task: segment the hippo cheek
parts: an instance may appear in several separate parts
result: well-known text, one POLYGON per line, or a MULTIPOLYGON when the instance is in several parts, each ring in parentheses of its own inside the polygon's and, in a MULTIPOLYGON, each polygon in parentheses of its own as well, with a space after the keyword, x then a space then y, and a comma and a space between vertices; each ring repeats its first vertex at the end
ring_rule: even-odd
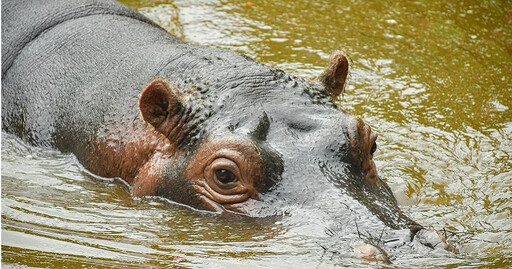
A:
POLYGON ((195 180, 193 184, 195 190, 198 198, 206 208, 213 211, 218 212, 234 211, 235 212, 245 213, 246 206, 243 206, 252 198, 250 197, 254 195, 243 187, 234 189, 229 193, 219 192, 217 188, 213 187, 213 188, 207 183, 208 179, 204 178, 203 179, 195 180))
POLYGON ((171 166, 168 164, 169 160, 163 157, 161 153, 155 153, 150 160, 143 165, 139 170, 133 181, 131 191, 133 196, 138 197, 150 196, 157 195, 159 191, 159 186, 162 185, 162 171, 164 171, 166 167, 171 166))

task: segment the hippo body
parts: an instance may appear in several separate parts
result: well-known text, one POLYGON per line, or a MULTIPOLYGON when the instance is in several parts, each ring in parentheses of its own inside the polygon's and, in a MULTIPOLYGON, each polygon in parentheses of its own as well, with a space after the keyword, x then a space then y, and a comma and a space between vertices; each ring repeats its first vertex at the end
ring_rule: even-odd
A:
POLYGON ((134 11, 117 2, 85 0, 75 1, 60 0, 49 3, 38 1, 2 1, 2 129, 36 146, 53 148, 72 153, 87 170, 102 177, 121 178, 129 184, 133 197, 159 196, 200 209, 256 216, 276 214, 284 205, 309 203, 344 227, 344 233, 356 234, 356 230, 386 231, 389 236, 395 235, 395 231, 408 231, 410 241, 422 227, 410 219, 399 209, 390 189, 378 176, 372 158, 376 148, 376 136, 362 120, 338 109, 332 100, 343 88, 349 64, 343 55, 335 52, 327 69, 318 81, 302 79, 263 65, 235 52, 186 44, 134 11), (335 195, 318 202, 327 189, 335 195), (360 222, 359 227, 353 223, 362 218, 369 220, 360 222))

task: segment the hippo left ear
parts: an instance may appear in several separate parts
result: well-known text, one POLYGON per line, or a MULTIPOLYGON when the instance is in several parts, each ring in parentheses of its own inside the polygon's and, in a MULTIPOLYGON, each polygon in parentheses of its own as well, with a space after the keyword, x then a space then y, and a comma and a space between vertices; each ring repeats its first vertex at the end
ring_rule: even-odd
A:
POLYGON ((336 51, 331 56, 329 65, 325 71, 319 76, 319 80, 323 85, 327 94, 334 98, 343 92, 349 68, 349 63, 347 58, 342 52, 336 51))
POLYGON ((167 82, 161 79, 155 79, 144 89, 139 101, 139 106, 143 119, 150 124, 156 129, 165 134, 170 131, 167 125, 175 119, 177 115, 181 113, 183 106, 179 99, 177 94, 172 90, 167 82))

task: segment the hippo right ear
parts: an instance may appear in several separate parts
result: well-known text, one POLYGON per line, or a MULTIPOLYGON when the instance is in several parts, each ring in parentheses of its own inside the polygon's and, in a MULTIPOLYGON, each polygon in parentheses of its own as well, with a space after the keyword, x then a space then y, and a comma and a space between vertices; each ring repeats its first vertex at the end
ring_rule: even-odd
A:
POLYGON ((333 98, 335 98, 344 91, 345 84, 349 69, 349 63, 347 58, 342 52, 336 51, 331 55, 329 65, 323 73, 319 77, 320 82, 324 85, 325 92, 333 98))
POLYGON ((165 134, 169 132, 166 127, 173 119, 177 114, 181 113, 183 106, 179 99, 177 94, 172 90, 167 82, 161 79, 155 79, 144 89, 139 101, 139 106, 143 119, 150 124, 156 129, 165 134))

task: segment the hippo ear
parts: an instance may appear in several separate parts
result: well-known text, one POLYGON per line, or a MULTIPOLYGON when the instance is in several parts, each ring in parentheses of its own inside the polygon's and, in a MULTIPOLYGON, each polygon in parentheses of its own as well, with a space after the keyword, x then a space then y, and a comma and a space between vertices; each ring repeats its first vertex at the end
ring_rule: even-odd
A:
POLYGON ((320 82, 324 85, 326 93, 333 98, 337 97, 341 93, 343 92, 349 68, 349 63, 347 58, 342 52, 336 51, 331 55, 329 65, 327 68, 319 77, 320 82))
POLYGON ((139 106, 143 119, 161 132, 165 132, 164 128, 166 120, 173 117, 179 113, 180 113, 182 106, 177 94, 172 90, 167 82, 161 79, 155 79, 144 89, 139 101, 139 106))

